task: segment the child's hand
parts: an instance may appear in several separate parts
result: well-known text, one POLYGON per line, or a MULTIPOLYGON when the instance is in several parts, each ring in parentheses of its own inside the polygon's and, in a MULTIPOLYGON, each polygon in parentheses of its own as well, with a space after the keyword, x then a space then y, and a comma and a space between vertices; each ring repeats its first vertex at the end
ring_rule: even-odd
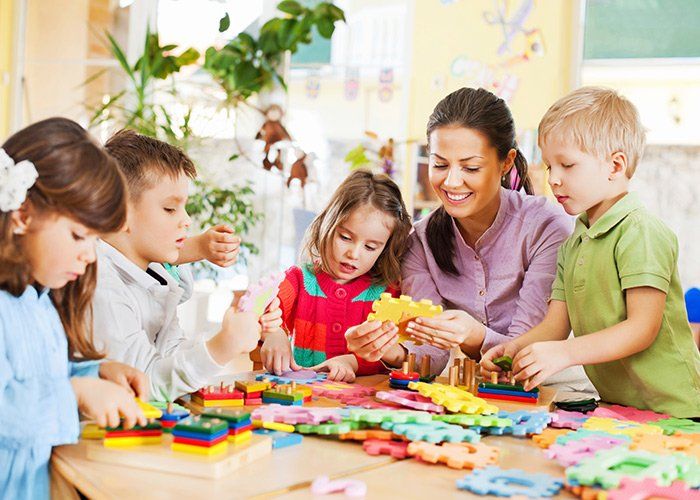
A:
POLYGON ((421 341, 442 349, 448 349, 459 346, 467 341, 471 344, 481 344, 485 331, 484 326, 465 311, 457 310, 447 310, 431 318, 420 317, 408 323, 406 333, 417 340, 421 341))
POLYGON ((542 383, 549 377, 572 365, 567 341, 546 341, 533 343, 519 351, 513 360, 513 370, 516 381, 522 381, 525 391, 530 390, 536 387, 542 383))
POLYGON ((493 363, 493 360, 502 356, 507 356, 514 358, 518 350, 518 349, 515 343, 511 341, 497 345, 488 350, 482 357, 480 361, 480 370, 483 377, 488 380, 489 378, 489 374, 493 372, 501 373, 503 370, 498 366, 493 363))
POLYGON ((282 325, 282 312, 280 308, 280 301, 278 297, 275 297, 265 312, 260 318, 260 322, 263 333, 267 333, 279 330, 282 325))
POLYGON ((285 332, 280 329, 267 333, 260 351, 261 360, 266 370, 280 376, 283 372, 291 370, 299 370, 300 368, 295 362, 293 357, 291 343, 285 332))
POLYGON ((116 383, 126 389, 134 396, 146 401, 148 400, 148 382, 144 373, 137 369, 125 364, 113 361, 103 361, 99 367, 99 374, 100 378, 116 383))
POLYGON ((378 361, 386 354, 388 350, 398 342, 398 327, 393 323, 388 321, 383 323, 379 321, 369 321, 348 329, 345 335, 349 351, 366 360, 372 362, 378 361))
POLYGON ((147 424, 147 420, 135 400, 133 395, 125 388, 110 381, 87 377, 72 377, 71 381, 76 397, 80 413, 96 421, 98 427, 115 427, 119 425, 122 417, 124 428, 128 429, 137 424, 142 426, 147 424))
POLYGON ((196 237, 199 249, 200 260, 205 259, 214 264, 223 267, 227 267, 235 263, 240 249, 241 238, 235 234, 234 230, 226 225, 222 224, 213 227, 196 237))
POLYGON ((358 365, 357 360, 354 355, 350 354, 347 355, 337 356, 311 368, 312 369, 321 372, 329 372, 328 378, 329 380, 346 382, 351 383, 355 381, 356 377, 355 373, 358 369, 358 365))
POLYGON ((222 324, 222 332, 225 332, 229 338, 237 353, 248 353, 255 349, 260 338, 261 329, 256 316, 250 312, 238 312, 232 305, 226 312, 222 324))

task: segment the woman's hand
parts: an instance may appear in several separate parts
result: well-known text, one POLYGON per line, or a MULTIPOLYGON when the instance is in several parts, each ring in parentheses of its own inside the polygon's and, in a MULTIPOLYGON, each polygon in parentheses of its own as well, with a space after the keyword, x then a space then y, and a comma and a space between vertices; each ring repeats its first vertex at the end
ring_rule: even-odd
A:
POLYGON ((463 345, 479 348, 483 342, 485 334, 485 327, 465 311, 457 310, 447 310, 431 318, 420 317, 408 322, 406 333, 415 339, 443 349, 449 349, 453 347, 463 345))
POLYGON ((372 362, 379 361, 387 352, 393 346, 398 342, 398 328, 392 322, 368 321, 354 327, 349 328, 345 335, 349 351, 366 360, 372 362))
POLYGON ((355 381, 358 365, 357 360, 353 354, 334 357, 310 368, 319 372, 329 372, 328 379, 330 380, 351 383, 355 381))
POLYGON ((134 396, 139 398, 144 401, 148 401, 148 382, 145 374, 141 371, 128 365, 119 362, 111 361, 105 361, 99 364, 99 378, 111 381, 123 387, 134 396))

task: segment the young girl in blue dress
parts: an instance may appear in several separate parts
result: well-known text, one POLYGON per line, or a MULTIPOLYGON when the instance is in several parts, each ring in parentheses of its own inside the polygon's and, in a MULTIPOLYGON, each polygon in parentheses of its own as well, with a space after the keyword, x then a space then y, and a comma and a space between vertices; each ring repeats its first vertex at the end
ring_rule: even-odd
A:
POLYGON ((145 397, 146 381, 142 373, 123 364, 98 360, 102 357, 93 346, 89 317, 96 275, 94 246, 99 233, 117 231, 125 222, 125 184, 112 159, 78 124, 67 119, 53 118, 32 125, 11 136, 0 148, 0 490, 5 498, 49 498, 48 465, 52 447, 77 441, 79 430, 79 412, 105 426, 117 426, 122 418, 127 427, 146 422, 133 396, 145 397))

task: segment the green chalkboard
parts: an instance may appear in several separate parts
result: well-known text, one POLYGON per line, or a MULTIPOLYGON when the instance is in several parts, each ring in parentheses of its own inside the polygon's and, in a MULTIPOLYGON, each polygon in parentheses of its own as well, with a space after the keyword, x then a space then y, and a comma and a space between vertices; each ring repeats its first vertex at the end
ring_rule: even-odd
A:
POLYGON ((700 57, 700 0, 586 0, 584 44, 584 59, 665 58, 692 57, 700 57))

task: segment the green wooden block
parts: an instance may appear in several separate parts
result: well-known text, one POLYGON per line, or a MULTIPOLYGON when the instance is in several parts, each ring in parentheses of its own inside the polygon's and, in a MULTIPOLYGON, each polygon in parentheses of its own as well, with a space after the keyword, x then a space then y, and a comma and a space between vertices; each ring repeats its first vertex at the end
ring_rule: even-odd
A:
POLYGON ((272 390, 266 390, 268 391, 263 391, 262 396, 264 398, 270 398, 292 402, 297 401, 303 400, 304 396, 302 392, 296 392, 292 394, 287 394, 279 392, 276 392, 272 390))
POLYGON ((237 423, 246 420, 250 419, 251 413, 247 411, 243 410, 234 410, 219 408, 208 410, 202 413, 203 417, 213 418, 217 418, 222 419, 230 423, 237 423))
POLYGON ((213 418, 194 416, 181 420, 173 429, 178 430, 203 434, 215 434, 228 429, 228 422, 220 418, 213 418))
POLYGON ((519 384, 514 385, 497 383, 497 384, 487 382, 483 382, 479 384, 479 388, 491 389, 504 390, 521 392, 528 393, 538 393, 540 389, 536 388, 530 391, 525 391, 523 386, 519 384))
MULTIPOLYGON (((161 422, 158 421, 154 421, 149 423, 145 426, 136 425, 127 431, 151 430, 155 430, 163 428, 161 422)), ((106 431, 122 431, 126 430, 121 424, 116 427, 106 427, 106 431)))
POLYGON ((512 371, 512 365, 513 359, 509 356, 502 356, 494 359, 493 362, 494 364, 499 367, 504 371, 508 372, 512 371))

